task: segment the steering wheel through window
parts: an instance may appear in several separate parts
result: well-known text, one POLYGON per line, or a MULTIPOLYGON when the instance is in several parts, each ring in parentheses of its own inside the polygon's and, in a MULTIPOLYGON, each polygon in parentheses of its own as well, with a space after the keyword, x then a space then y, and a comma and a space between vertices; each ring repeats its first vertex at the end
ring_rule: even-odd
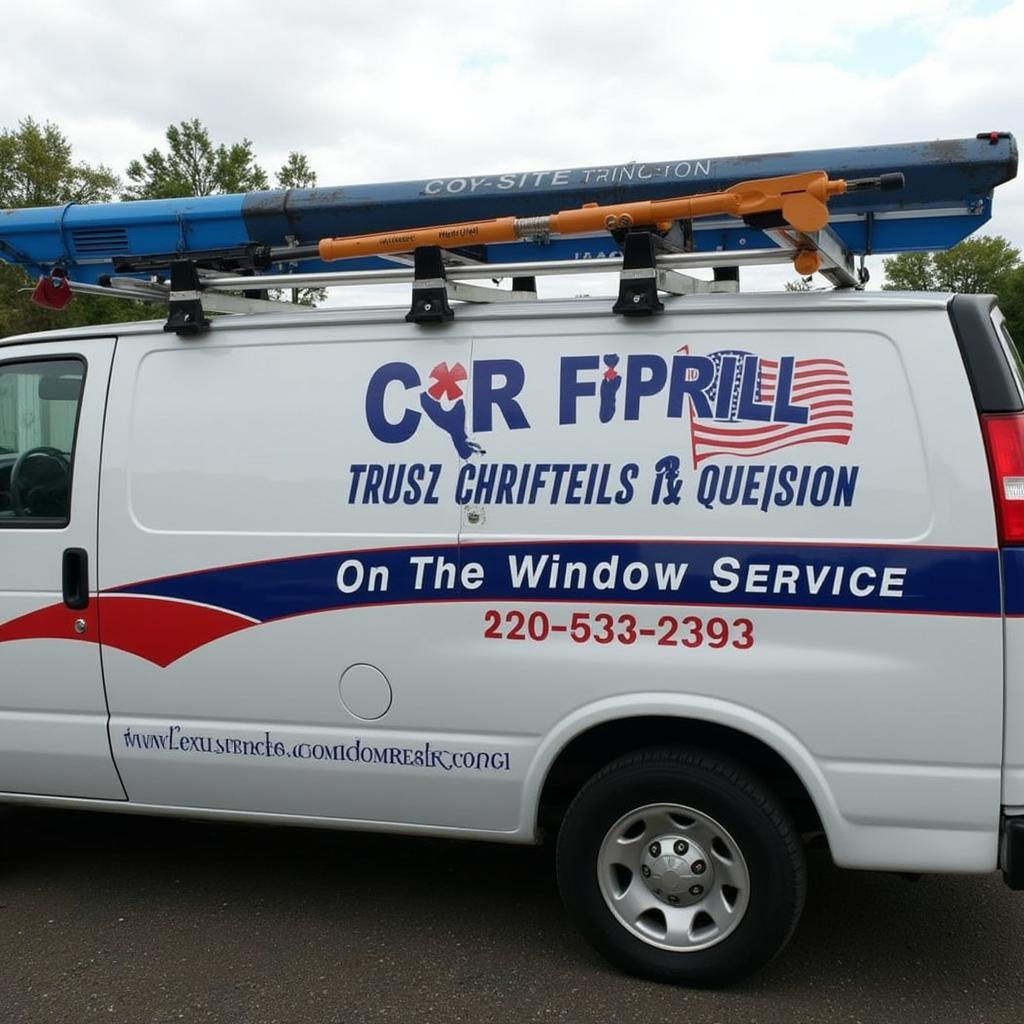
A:
POLYGON ((44 517, 63 517, 67 516, 70 478, 70 461, 66 454, 51 446, 38 446, 26 450, 19 455, 11 470, 10 483, 10 498, 14 514, 19 517, 37 518, 44 517))

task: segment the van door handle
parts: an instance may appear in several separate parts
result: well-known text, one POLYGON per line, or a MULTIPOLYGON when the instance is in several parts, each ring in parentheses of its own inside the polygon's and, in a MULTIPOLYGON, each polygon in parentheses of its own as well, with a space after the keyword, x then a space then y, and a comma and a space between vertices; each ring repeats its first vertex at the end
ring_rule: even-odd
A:
POLYGON ((63 552, 62 571, 63 602, 69 609, 80 610, 89 606, 88 554, 83 548, 68 548, 63 552))

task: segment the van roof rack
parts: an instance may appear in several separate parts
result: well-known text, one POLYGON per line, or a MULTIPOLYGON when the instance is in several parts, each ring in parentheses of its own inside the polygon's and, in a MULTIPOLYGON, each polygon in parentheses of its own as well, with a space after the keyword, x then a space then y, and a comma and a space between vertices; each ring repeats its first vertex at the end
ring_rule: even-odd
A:
POLYGON ((420 323, 445 321, 453 314, 449 300, 513 302, 535 297, 537 275, 620 270, 619 313, 648 316, 662 307, 657 294, 737 290, 739 267, 790 262, 805 276, 817 269, 837 287, 862 287, 866 278, 864 255, 948 249, 991 219, 993 189, 1016 175, 1019 150, 1011 133, 987 132, 973 138, 713 159, 681 160, 360 186, 0 211, 0 259, 75 289, 170 305, 169 330, 195 334, 208 324, 205 312, 245 312, 305 308, 267 299, 267 289, 413 282, 414 299, 407 319, 420 323), (697 280, 679 271, 713 267, 715 281, 697 280), (511 290, 471 282, 511 277, 511 290), (327 269, 334 259, 344 259, 345 270, 327 269))

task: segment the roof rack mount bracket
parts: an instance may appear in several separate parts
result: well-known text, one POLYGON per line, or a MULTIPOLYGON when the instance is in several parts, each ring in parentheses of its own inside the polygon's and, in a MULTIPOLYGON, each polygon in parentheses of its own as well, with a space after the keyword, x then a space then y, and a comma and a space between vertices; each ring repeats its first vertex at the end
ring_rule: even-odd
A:
POLYGON ((196 265, 193 261, 186 259, 172 260, 170 272, 169 313, 168 319, 163 329, 167 332, 173 332, 181 336, 192 336, 205 332, 210 327, 210 321, 205 315, 202 303, 202 290, 196 265))
POLYGON ((622 269, 620 273, 618 298, 613 307, 613 312, 628 317, 649 316, 663 311, 664 305, 658 297, 658 282, 656 234, 652 231, 631 231, 624 237, 622 269))
POLYGON ((441 250, 438 246, 419 246, 414 251, 414 275, 411 307, 405 318, 407 322, 422 324, 441 323, 454 319, 454 312, 449 304, 445 270, 441 250))

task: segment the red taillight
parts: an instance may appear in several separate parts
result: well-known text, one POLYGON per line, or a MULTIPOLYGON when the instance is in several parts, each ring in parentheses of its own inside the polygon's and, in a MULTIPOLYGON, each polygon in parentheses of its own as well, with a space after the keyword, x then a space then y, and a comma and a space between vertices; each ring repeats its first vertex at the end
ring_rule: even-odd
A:
POLYGON ((1024 413, 983 414, 980 418, 987 451, 1001 546, 1024 545, 1024 413))

